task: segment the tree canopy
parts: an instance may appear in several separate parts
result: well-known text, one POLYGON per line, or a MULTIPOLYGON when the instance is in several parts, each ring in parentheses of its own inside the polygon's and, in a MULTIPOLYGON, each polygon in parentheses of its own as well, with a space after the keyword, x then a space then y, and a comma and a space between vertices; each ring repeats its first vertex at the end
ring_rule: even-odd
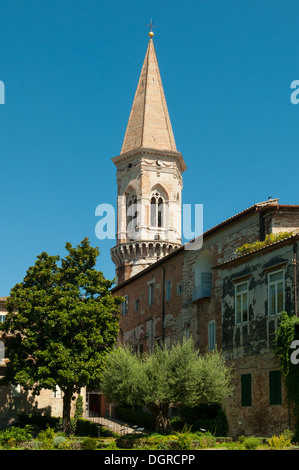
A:
POLYGON ((121 404, 146 406, 152 414, 155 422, 156 430, 165 431, 169 425, 168 412, 170 407, 178 407, 183 406, 193 407, 200 404, 221 403, 232 392, 231 371, 225 364, 223 357, 217 350, 201 356, 191 339, 175 345, 170 349, 164 346, 155 348, 155 352, 141 355, 135 354, 130 347, 117 347, 109 354, 105 369, 102 376, 102 391, 108 398, 121 404))
POLYGON ((7 313, 5 322, 0 325, 0 335, 5 345, 5 354, 8 359, 4 381, 22 385, 25 390, 32 390, 33 394, 39 394, 42 389, 55 389, 58 384, 63 392, 63 413, 64 429, 69 425, 71 400, 75 393, 79 393, 81 388, 90 385, 97 387, 107 354, 115 344, 118 336, 119 304, 122 298, 114 298, 109 290, 114 282, 105 278, 102 272, 95 269, 99 250, 90 246, 89 241, 86 237, 76 248, 69 243, 66 244, 67 255, 62 259, 58 256, 51 256, 44 252, 38 256, 34 266, 29 267, 23 281, 14 286, 6 303, 7 313))

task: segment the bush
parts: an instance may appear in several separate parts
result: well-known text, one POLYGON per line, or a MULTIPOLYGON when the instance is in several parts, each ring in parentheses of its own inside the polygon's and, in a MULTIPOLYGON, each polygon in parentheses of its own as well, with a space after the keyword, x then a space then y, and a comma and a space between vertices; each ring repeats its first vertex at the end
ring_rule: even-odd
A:
POLYGON ((52 450, 54 446, 54 444, 55 430, 47 426, 46 430, 43 430, 38 434, 37 439, 41 444, 41 448, 44 450, 52 450))
POLYGON ((278 450, 283 448, 288 447, 291 445, 291 437, 287 433, 283 433, 279 436, 273 435, 269 440, 268 438, 268 442, 272 450, 278 450))
POLYGON ((98 445, 98 440, 94 438, 90 437, 86 437, 82 442, 81 446, 82 450, 96 450, 96 449, 98 445))
POLYGON ((208 433, 196 433, 197 437, 196 439, 194 438, 198 443, 198 447, 202 449, 206 448, 210 448, 214 447, 216 443, 216 439, 215 438, 212 434, 207 432, 208 433))
POLYGON ((174 430, 183 424, 181 423, 185 423, 192 426, 193 431, 200 431, 203 429, 208 432, 215 436, 219 436, 226 437, 228 430, 228 423, 226 415, 224 411, 222 410, 220 405, 214 404, 209 405, 201 405, 193 408, 183 407, 179 409, 179 417, 174 418, 171 422, 174 430))
POLYGON ((81 418, 80 417, 77 421, 76 431, 76 435, 84 437, 85 436, 94 437, 98 437, 98 426, 94 423, 88 420, 81 418))
POLYGON ((134 425, 138 425, 139 427, 143 427, 149 430, 154 430, 154 424, 152 415, 146 413, 138 408, 124 406, 122 407, 117 407, 115 411, 116 415, 116 418, 121 419, 119 420, 126 421, 134 425))
POLYGON ((37 413, 33 414, 19 414, 19 420, 21 424, 28 424, 32 426, 36 426, 42 430, 48 429, 46 428, 48 427, 52 427, 50 428, 58 429, 60 424, 61 419, 57 417, 54 417, 46 415, 42 415, 37 413))
POLYGON ((67 439, 62 436, 55 436, 53 440, 53 444, 55 448, 66 448, 67 446, 67 439))
POLYGON ((256 449, 260 443, 260 439, 256 437, 252 436, 247 438, 246 437, 243 441, 243 444, 245 448, 245 449, 250 450, 256 450, 256 449))
POLYGON ((32 437, 32 430, 31 426, 27 425, 26 424, 24 428, 23 428, 15 426, 12 426, 0 432, 0 444, 1 446, 9 448, 18 445, 23 442, 30 440, 32 437))

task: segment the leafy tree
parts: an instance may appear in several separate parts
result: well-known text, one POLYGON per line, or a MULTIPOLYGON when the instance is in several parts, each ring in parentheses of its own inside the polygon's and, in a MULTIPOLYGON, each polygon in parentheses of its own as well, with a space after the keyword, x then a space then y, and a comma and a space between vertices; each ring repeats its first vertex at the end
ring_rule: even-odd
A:
POLYGON ((287 312, 281 312, 280 321, 276 334, 275 343, 276 348, 275 350, 276 356, 279 361, 286 387, 288 400, 293 404, 293 412, 295 420, 295 433, 294 438, 298 443, 299 439, 299 364, 295 364, 291 361, 291 357, 293 350, 291 347, 292 343, 299 340, 299 318, 295 316, 289 316, 287 312))
POLYGON ((168 412, 170 407, 179 407, 183 405, 192 407, 202 403, 220 403, 232 392, 230 369, 226 366, 220 353, 216 351, 210 352, 203 356, 195 349, 192 339, 176 344, 170 349, 159 347, 151 354, 136 355, 129 347, 120 347, 113 350, 109 355, 102 377, 102 391, 110 399, 124 405, 132 405, 147 406, 154 419, 156 431, 166 431, 169 426, 168 412))
POLYGON ((87 237, 75 248, 70 243, 66 244, 67 255, 63 260, 58 256, 51 256, 44 252, 38 256, 34 266, 29 267, 23 281, 14 286, 6 303, 8 313, 5 321, 0 326, 0 335, 5 344, 6 356, 8 360, 4 381, 6 383, 21 384, 25 390, 31 390, 35 396, 43 389, 55 390, 57 384, 63 392, 63 429, 70 432, 70 417, 71 401, 83 386, 98 386, 101 372, 104 366, 107 354, 115 344, 118 335, 119 305, 122 299, 113 297, 109 290, 113 282, 104 278, 103 273, 95 269, 99 250, 90 246, 87 237))

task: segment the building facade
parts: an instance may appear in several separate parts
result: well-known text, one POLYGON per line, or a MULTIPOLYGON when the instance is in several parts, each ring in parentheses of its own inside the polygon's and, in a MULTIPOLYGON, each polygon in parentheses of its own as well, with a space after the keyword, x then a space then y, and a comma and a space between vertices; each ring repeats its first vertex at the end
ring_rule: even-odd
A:
POLYGON ((161 111, 167 109, 152 40, 150 40, 128 124, 121 155, 113 160, 117 167, 118 196, 134 194, 132 199, 144 202, 136 229, 139 239, 133 242, 128 235, 128 227, 135 212, 128 214, 128 207, 123 204, 118 207, 118 236, 116 246, 110 251, 116 267, 117 285, 112 292, 125 298, 122 308, 119 343, 132 345, 136 351, 151 351, 157 343, 169 346, 191 336, 201 354, 214 349, 221 350, 228 364, 232 367, 235 387, 234 393, 223 404, 228 419, 230 435, 254 434, 267 435, 292 426, 292 420, 274 351, 273 338, 278 325, 280 312, 284 310, 297 315, 297 265, 295 265, 299 224, 299 205, 280 205, 278 199, 271 199, 255 204, 205 232, 201 249, 193 249, 192 242, 182 245, 180 235, 180 207, 182 183, 182 174, 186 167, 175 146, 171 130, 169 116, 161 111), (171 210, 168 218, 151 217, 151 197, 157 188, 157 199, 162 195, 171 210), (270 235, 272 240, 245 254, 237 250, 244 245, 266 241, 270 235), (163 96, 163 106, 156 105, 163 96), (163 232, 170 234, 163 239, 163 232))

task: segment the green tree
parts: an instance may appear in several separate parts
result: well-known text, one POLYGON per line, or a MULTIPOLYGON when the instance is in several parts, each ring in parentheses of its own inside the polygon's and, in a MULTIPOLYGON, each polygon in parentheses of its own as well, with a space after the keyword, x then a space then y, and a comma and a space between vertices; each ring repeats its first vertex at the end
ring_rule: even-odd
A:
POLYGON ((136 355, 129 347, 115 348, 109 355, 102 377, 102 391, 110 399, 124 405, 132 405, 147 406, 154 419, 156 431, 163 432, 169 428, 168 412, 170 407, 188 406, 192 407, 202 403, 220 403, 232 392, 231 379, 231 371, 225 364, 222 356, 217 350, 200 356, 191 339, 177 344, 170 349, 159 347, 151 354, 136 355))
POLYGON ((89 241, 86 237, 76 248, 69 243, 66 244, 67 254, 63 260, 58 256, 51 256, 44 252, 38 256, 34 266, 29 267, 23 281, 14 286, 6 303, 8 313, 5 321, 0 326, 0 335, 5 344, 6 357, 8 361, 4 381, 6 383, 21 384, 25 390, 31 390, 37 396, 43 388, 55 390, 57 384, 63 392, 63 430, 70 432, 70 416, 71 402, 82 387, 90 385, 97 387, 107 354, 115 344, 118 335, 119 305, 122 299, 113 297, 109 290, 114 282, 104 278, 103 273, 95 269, 99 250, 90 246, 89 241))
POLYGON ((276 332, 275 345, 275 353, 280 365, 286 387, 287 397, 293 405, 293 412, 295 420, 295 433, 294 438, 298 443, 299 439, 299 364, 294 363, 291 361, 291 357, 294 350, 291 347, 292 343, 299 340, 299 318, 295 316, 289 316, 287 312, 282 312, 280 318, 280 322, 276 332))

